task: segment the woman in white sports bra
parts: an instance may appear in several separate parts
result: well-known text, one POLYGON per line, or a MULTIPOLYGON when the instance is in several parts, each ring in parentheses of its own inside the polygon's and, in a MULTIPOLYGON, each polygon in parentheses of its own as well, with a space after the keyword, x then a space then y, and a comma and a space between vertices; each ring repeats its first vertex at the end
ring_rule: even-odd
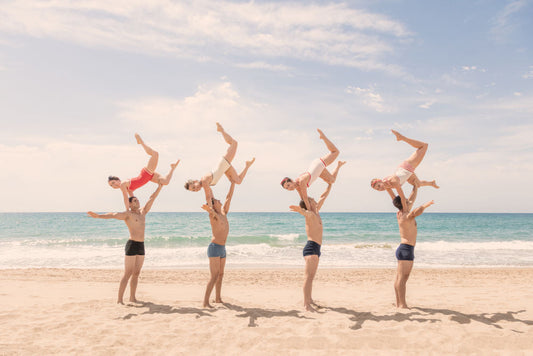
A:
POLYGON ((235 156, 238 144, 238 142, 231 137, 223 128, 219 123, 216 123, 218 132, 221 132, 225 141, 229 144, 228 150, 214 169, 199 180, 188 180, 185 184, 185 189, 196 192, 202 188, 202 183, 205 183, 210 186, 216 185, 220 178, 225 174, 231 183, 241 184, 249 168, 254 163, 255 158, 249 161, 246 161, 246 165, 242 172, 238 175, 231 163, 235 156))
POLYGON ((423 142, 411 139, 404 136, 394 130, 391 130, 396 137, 397 141, 403 141, 417 149, 409 158, 401 163, 393 175, 380 179, 374 178, 371 182, 371 187, 376 190, 381 191, 386 190, 393 200, 396 196, 393 191, 395 188, 402 201, 402 206, 407 207, 405 196, 401 186, 406 182, 408 182, 414 186, 418 187, 425 186, 432 186, 435 188, 439 188, 435 181, 420 181, 414 172, 424 158, 428 148, 428 144, 423 142))
POLYGON ((307 171, 306 171, 293 181, 290 177, 285 177, 281 182, 282 187, 290 191, 297 190, 301 198, 305 203, 308 210, 310 206, 307 193, 307 188, 319 177, 323 179, 326 183, 331 184, 335 182, 339 168, 347 162, 339 161, 337 166, 333 173, 331 173, 325 168, 335 161, 340 152, 336 147, 324 134, 320 129, 317 129, 321 139, 323 140, 330 152, 326 155, 311 162, 311 164, 307 171))

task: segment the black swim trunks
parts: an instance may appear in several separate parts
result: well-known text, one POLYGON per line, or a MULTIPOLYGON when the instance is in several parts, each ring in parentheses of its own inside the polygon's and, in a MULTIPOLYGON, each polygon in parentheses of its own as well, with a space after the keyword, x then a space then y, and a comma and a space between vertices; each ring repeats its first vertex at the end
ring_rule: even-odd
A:
POLYGON ((309 240, 308 240, 303 250, 303 255, 304 257, 310 255, 318 255, 319 258, 321 254, 320 250, 321 248, 321 245, 313 241, 309 240))
POLYGON ((413 261, 415 256, 414 255, 414 246, 401 243, 398 247, 396 251, 396 256, 398 260, 404 260, 413 261))
POLYGON ((126 256, 145 255, 144 242, 135 241, 130 239, 126 244, 125 248, 125 252, 126 256))

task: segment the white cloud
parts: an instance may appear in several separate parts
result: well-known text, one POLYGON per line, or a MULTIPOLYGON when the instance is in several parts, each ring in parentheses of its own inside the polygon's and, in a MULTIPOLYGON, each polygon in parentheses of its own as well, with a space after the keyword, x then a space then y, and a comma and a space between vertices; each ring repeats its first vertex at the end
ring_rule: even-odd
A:
POLYGON ((360 99, 362 103, 369 107, 378 112, 388 112, 392 110, 384 105, 384 100, 380 94, 376 92, 374 88, 362 88, 349 86, 345 91, 349 94, 353 94, 360 99))
POLYGON ((94 47, 104 47, 153 54, 167 54, 204 61, 227 61, 232 62, 241 57, 273 58, 286 57, 360 68, 367 70, 380 70, 403 75, 402 68, 386 63, 385 56, 393 52, 394 41, 412 36, 404 25, 383 15, 351 8, 345 4, 266 3, 219 1, 189 1, 173 2, 162 0, 147 2, 135 2, 127 0, 113 1, 93 1, 76 1, 52 2, 32 1, 3 3, 0 9, 0 31, 26 35, 39 38, 54 38, 94 47))
POLYGON ((281 64, 276 64, 278 65, 261 62, 252 62, 250 63, 242 63, 236 64, 236 67, 242 68, 255 69, 264 69, 274 71, 286 71, 290 69, 289 67, 281 64))
POLYGON ((483 68, 479 68, 478 66, 463 66, 462 65, 461 70, 465 72, 474 71, 478 71, 484 73, 487 71, 487 70, 483 68))
POLYGON ((522 78, 526 79, 530 79, 533 78, 533 66, 530 66, 529 69, 529 71, 522 75, 522 78))
POLYGON ((504 8, 497 16, 493 21, 493 25, 491 29, 491 33, 493 37, 496 41, 505 41, 508 36, 513 32, 518 25, 514 16, 521 11, 527 4, 527 0, 516 0, 508 3, 504 8))

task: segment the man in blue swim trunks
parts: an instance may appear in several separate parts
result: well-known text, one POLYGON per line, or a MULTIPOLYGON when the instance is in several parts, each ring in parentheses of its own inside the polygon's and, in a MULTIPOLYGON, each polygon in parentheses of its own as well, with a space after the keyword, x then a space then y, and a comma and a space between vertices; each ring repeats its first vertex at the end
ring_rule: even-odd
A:
POLYGON ((221 296, 221 288, 226 260, 226 252, 225 245, 229 232, 229 225, 227 215, 229 211, 230 205, 234 190, 235 182, 232 183, 223 206, 220 201, 214 198, 211 190, 207 182, 203 182, 202 186, 204 189, 206 197, 206 203, 201 207, 208 212, 212 230, 212 239, 207 251, 210 268, 210 279, 207 285, 203 303, 203 308, 213 308, 209 303, 209 299, 213 288, 216 284, 216 294, 215 303, 223 303, 221 296))
MULTIPOLYGON (((305 217, 306 233, 308 237, 308 241, 303 250, 303 254, 305 261, 305 280, 303 288, 304 298, 304 307, 307 311, 316 312, 312 305, 317 306, 312 297, 312 283, 318 267, 321 247, 323 236, 323 227, 321 218, 319 212, 331 190, 332 184, 331 182, 321 196, 317 203, 313 198, 309 197, 310 210, 306 209, 306 203, 302 199, 299 206, 290 206, 290 210, 299 213, 305 217)), ((339 161, 338 169, 347 162, 339 161)))
POLYGON ((407 209, 403 209, 401 198, 398 195, 393 201, 394 206, 400 210, 397 213, 397 218, 401 240, 400 244, 396 251, 396 256, 398 260, 397 273, 394 286, 396 297, 396 306, 399 308, 408 308, 406 301, 406 284, 413 266, 414 258, 414 248, 416 243, 417 233, 417 224, 415 218, 423 213, 426 208, 434 204, 434 200, 430 201, 415 209, 410 211, 416 198, 417 192, 417 187, 413 185, 413 190, 410 196, 407 200, 408 205, 407 209))

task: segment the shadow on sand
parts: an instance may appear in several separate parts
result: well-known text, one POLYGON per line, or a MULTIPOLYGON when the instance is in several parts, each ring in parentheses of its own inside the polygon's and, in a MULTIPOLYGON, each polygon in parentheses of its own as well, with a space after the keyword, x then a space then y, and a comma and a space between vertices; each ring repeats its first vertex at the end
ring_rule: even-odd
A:
MULTIPOLYGON (((498 325, 497 322, 504 321, 522 323, 526 325, 533 325, 533 320, 524 320, 516 318, 515 315, 526 311, 522 310, 514 312, 510 311, 503 313, 491 313, 471 314, 467 314, 452 310, 446 309, 438 309, 428 308, 414 307, 411 309, 415 309, 431 315, 441 314, 450 316, 450 320, 451 320, 460 324, 467 324, 473 321, 476 321, 499 329, 503 329, 502 326, 498 325)), ((512 330, 516 333, 520 331, 512 330)))
POLYGON ((394 314, 390 315, 375 315, 371 312, 359 312, 345 308, 341 307, 336 308, 330 307, 324 307, 325 309, 333 311, 339 313, 348 315, 352 316, 348 320, 355 321, 354 325, 349 328, 355 330, 361 329, 363 325, 366 321, 375 321, 379 322, 384 321, 395 321, 399 322, 406 321, 414 321, 422 323, 434 323, 439 321, 439 319, 431 319, 419 317, 417 316, 422 316, 422 314, 418 312, 412 312, 402 313, 398 312, 394 314))
POLYGON ((197 318, 204 316, 213 316, 202 309, 186 307, 184 308, 178 307, 178 308, 168 305, 157 304, 150 302, 141 302, 132 306, 138 308, 148 308, 148 310, 143 312, 139 314, 131 313, 119 319, 127 320, 140 315, 151 314, 195 314, 197 318))
POLYGON ((236 305, 229 303, 223 303, 224 306, 230 310, 232 310, 243 314, 238 314, 235 316, 242 318, 249 318, 249 322, 248 327, 257 327, 258 325, 256 322, 258 318, 290 317, 298 318, 303 319, 311 319, 301 314, 300 315, 300 311, 294 310, 287 311, 266 309, 260 308, 247 308, 236 305))

